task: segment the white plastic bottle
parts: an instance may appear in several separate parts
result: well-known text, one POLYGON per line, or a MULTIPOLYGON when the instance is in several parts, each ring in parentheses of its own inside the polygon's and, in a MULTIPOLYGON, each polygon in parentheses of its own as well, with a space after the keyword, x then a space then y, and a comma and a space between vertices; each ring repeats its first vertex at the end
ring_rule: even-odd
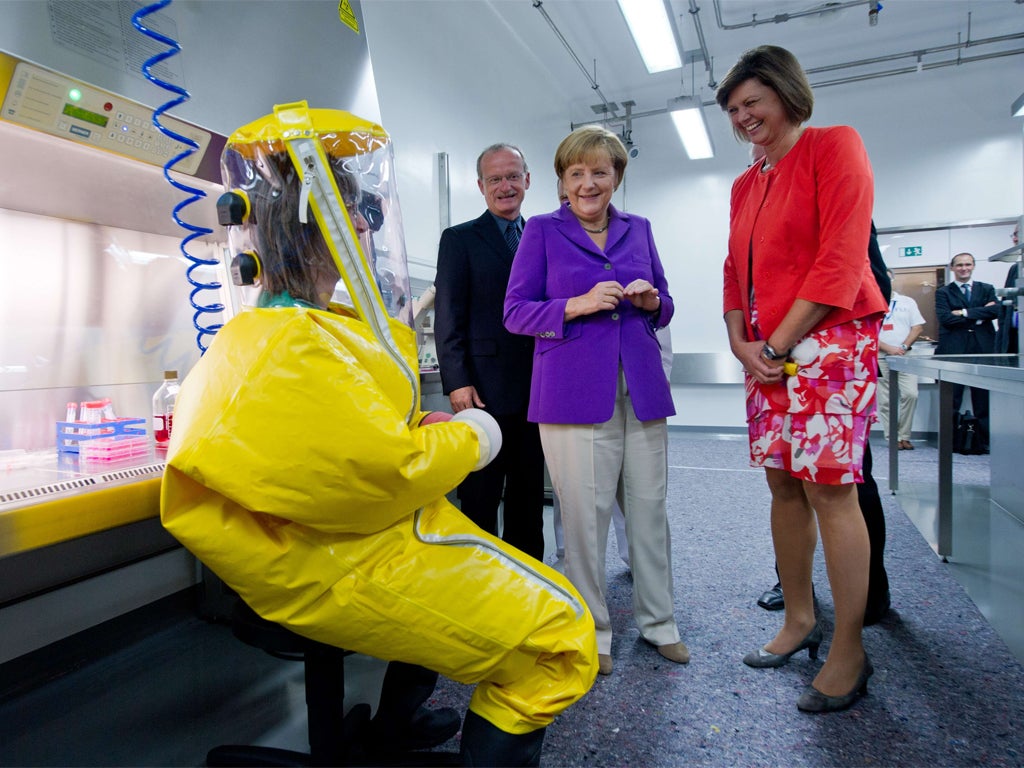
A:
POLYGON ((153 434, 156 447, 167 447, 173 427, 173 416, 176 399, 180 388, 177 376, 177 371, 164 371, 164 381, 153 396, 153 434))

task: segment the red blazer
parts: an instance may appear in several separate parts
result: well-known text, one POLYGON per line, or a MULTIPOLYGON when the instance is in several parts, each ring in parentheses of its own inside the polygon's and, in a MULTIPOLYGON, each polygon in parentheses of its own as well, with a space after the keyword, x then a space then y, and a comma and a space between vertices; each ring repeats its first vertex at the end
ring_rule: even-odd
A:
POLYGON ((723 312, 741 309, 746 319, 748 340, 756 339, 750 321, 750 284, 755 293, 761 338, 768 339, 797 298, 835 307, 813 330, 817 330, 885 311, 887 306, 872 275, 867 254, 873 204, 873 175, 865 149, 857 132, 846 125, 826 128, 806 128, 795 145, 774 168, 762 174, 758 162, 735 180, 732 190, 728 255, 724 265, 723 312))

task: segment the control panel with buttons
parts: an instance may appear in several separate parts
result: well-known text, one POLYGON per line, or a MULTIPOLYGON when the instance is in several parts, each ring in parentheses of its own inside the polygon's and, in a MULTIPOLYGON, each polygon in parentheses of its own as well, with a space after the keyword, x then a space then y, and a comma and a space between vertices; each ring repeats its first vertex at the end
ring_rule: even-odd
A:
MULTIPOLYGON (((0 113, 2 119, 60 137, 113 152, 162 167, 170 160, 188 149, 188 145, 164 135, 152 122, 152 109, 145 106, 27 62, 22 61, 17 64, 0 113)), ((199 148, 173 166, 173 170, 194 175, 210 143, 211 133, 163 114, 159 120, 168 129, 195 142, 199 148)))

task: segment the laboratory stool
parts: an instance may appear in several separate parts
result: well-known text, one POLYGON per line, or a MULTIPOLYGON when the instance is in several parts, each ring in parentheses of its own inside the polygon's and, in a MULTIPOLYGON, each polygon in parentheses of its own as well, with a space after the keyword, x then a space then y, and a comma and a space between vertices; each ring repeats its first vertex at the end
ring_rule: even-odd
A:
POLYGON ((303 661, 308 722, 309 753, 258 745, 226 745, 215 747, 208 752, 206 763, 212 768, 234 768, 276 766, 451 766, 459 764, 458 753, 418 751, 386 753, 369 752, 364 738, 370 724, 370 706, 364 703, 354 705, 346 717, 344 710, 344 659, 353 652, 304 638, 276 623, 263 619, 237 596, 230 618, 233 633, 239 640, 279 658, 303 661))
POLYGON ((239 598, 230 619, 233 633, 239 640, 280 658, 303 661, 308 721, 309 753, 305 753, 265 746, 233 745, 218 746, 208 752, 207 765, 212 767, 239 768, 243 766, 341 766, 351 764, 351 746, 355 741, 357 730, 368 722, 369 713, 367 705, 356 706, 348 719, 344 718, 344 658, 352 652, 304 638, 277 624, 263 619, 239 598))

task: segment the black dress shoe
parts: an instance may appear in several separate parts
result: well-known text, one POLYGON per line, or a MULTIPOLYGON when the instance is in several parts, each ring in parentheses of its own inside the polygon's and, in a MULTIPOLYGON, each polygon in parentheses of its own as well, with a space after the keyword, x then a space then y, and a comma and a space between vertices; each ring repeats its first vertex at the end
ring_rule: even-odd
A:
POLYGON ((776 583, 772 588, 764 592, 757 602, 759 606, 766 610, 775 611, 784 609, 785 605, 783 591, 780 583, 776 583))

